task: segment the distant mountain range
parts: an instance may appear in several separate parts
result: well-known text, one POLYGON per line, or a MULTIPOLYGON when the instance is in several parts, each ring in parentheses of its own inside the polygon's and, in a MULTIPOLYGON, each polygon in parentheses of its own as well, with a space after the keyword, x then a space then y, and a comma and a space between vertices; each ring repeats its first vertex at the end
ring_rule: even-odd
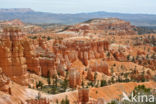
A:
POLYGON ((37 24, 73 24, 86 21, 90 19, 97 18, 110 18, 110 17, 123 19, 123 20, 131 22, 133 25, 140 26, 156 26, 156 15, 152 14, 128 14, 118 13, 102 12, 104 11, 100 12, 85 13, 69 14, 59 14, 53 13, 41 12, 35 11, 31 9, 27 8, 23 8, 19 9, 16 8, 12 9, 0 9, 0 21, 16 19, 19 19, 26 23, 37 24))

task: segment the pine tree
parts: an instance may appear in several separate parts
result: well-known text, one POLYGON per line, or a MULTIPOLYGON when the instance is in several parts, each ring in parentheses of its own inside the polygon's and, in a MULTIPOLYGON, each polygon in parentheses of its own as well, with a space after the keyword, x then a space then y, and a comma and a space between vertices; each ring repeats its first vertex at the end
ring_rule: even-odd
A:
POLYGON ((94 81, 96 81, 97 77, 97 72, 95 72, 94 75, 94 81))
POLYGON ((101 87, 108 85, 106 84, 108 83, 104 80, 101 80, 101 87))
POLYGON ((51 83, 50 74, 48 70, 48 76, 47 81, 50 86, 51 83))
POLYGON ((69 104, 69 101, 67 96, 66 95, 65 104, 69 104))
POLYGON ((82 80, 81 86, 84 88, 84 81, 82 80))
POLYGON ((63 100, 62 98, 61 104, 65 104, 64 98, 63 100))
POLYGON ((59 104, 58 98, 56 101, 56 104, 59 104))
POLYGON ((128 62, 130 59, 130 55, 128 55, 127 58, 128 62))
POLYGON ((43 85, 44 84, 40 81, 39 80, 38 87, 41 87, 42 90, 43 85))
POLYGON ((65 92, 68 87, 68 82, 67 78, 65 78, 62 84, 62 87, 65 92))

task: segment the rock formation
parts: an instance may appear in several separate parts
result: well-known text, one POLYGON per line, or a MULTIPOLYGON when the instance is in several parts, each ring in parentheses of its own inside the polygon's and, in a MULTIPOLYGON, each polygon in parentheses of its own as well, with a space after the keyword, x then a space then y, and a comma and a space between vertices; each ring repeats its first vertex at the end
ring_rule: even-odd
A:
POLYGON ((89 90, 84 88, 78 90, 78 94, 79 102, 82 104, 87 104, 87 103, 89 100, 89 90))
POLYGON ((44 99, 30 99, 32 100, 27 100, 27 104, 50 104, 50 102, 48 100, 44 99))
MULTIPOLYGON (((40 63, 42 76, 48 76, 48 73, 52 72, 54 69, 54 63, 53 59, 49 58, 40 58, 40 63)), ((52 75, 53 75, 53 74, 52 73, 52 75)))
POLYGON ((96 34, 111 35, 133 35, 137 34, 137 32, 133 30, 137 28, 136 27, 131 25, 129 22, 126 22, 122 20, 115 18, 106 18, 104 19, 95 19, 89 20, 83 23, 78 24, 73 26, 69 26, 66 31, 72 31, 78 33, 82 33, 83 31, 83 35, 86 34, 93 33, 91 34, 96 34))
POLYGON ((76 85, 81 85, 81 80, 80 73, 75 69, 70 69, 69 76, 69 84, 71 88, 76 88, 78 86, 76 85))
POLYGON ((66 63, 66 65, 71 65, 69 64, 73 62, 77 59, 81 60, 81 61, 86 67, 88 64, 88 60, 92 59, 103 58, 104 58, 104 52, 108 50, 109 48, 109 43, 107 41, 103 40, 90 40, 83 38, 85 39, 79 40, 79 37, 78 39, 60 40, 56 40, 54 43, 53 47, 54 53, 55 53, 57 58, 57 56, 61 56, 61 58, 58 57, 60 61, 60 63, 63 58, 66 63))
POLYGON ((108 68, 108 64, 106 62, 102 61, 100 63, 96 62, 92 64, 88 67, 90 67, 90 71, 91 69, 93 72, 97 72, 95 71, 100 72, 101 72, 107 75, 110 75, 108 68))
POLYGON ((112 53, 116 60, 119 61, 126 61, 127 60, 125 55, 121 52, 116 52, 112 53))
POLYGON ((24 51, 23 47, 21 43, 21 39, 23 36, 23 35, 20 30, 20 29, 13 27, 8 27, 10 28, 6 28, 5 27, 4 32, 1 37, 0 46, 0 66, 3 70, 4 74, 11 78, 13 80, 17 81, 19 83, 26 84, 26 81, 25 83, 23 79, 23 81, 18 79, 18 78, 22 78, 23 76, 24 80, 26 78, 24 78, 27 72, 26 58, 25 60, 24 55, 24 51))
MULTIPOLYGON (((66 96, 68 97, 71 104, 76 103, 89 104, 93 104, 109 102, 113 99, 119 98, 119 94, 121 95, 123 91, 123 87, 125 87, 125 91, 130 93, 134 88, 136 86, 140 84, 144 84, 154 89, 155 82, 149 82, 136 84, 129 81, 135 81, 139 82, 150 81, 155 79, 156 62, 155 59, 155 48, 153 43, 156 38, 151 38, 148 40, 149 35, 145 36, 141 35, 135 35, 135 27, 130 25, 130 23, 117 19, 110 18, 112 19, 95 19, 76 25, 71 26, 63 31, 68 34, 60 34, 60 32, 55 33, 54 32, 47 31, 43 33, 31 34, 23 34, 19 28, 13 27, 9 27, 5 28, 1 36, 0 32, 0 104, 17 103, 40 104, 45 104, 54 103, 58 102, 63 101, 66 96), (40 90, 42 94, 44 99, 40 99, 40 96, 37 95, 40 90), (135 44, 136 41, 140 42, 139 44, 135 44), (146 41, 142 40, 146 37, 146 41), (49 101, 45 100, 49 98, 49 101), (78 91, 74 89, 79 89, 78 91), (86 89, 86 87, 90 89, 86 89), (6 96, 5 98, 2 96, 6 96), (126 83, 119 83, 124 82, 126 83), (105 87, 103 86, 108 85, 105 87)), ((48 28, 52 28, 49 25, 48 28)))
POLYGON ((23 26, 24 24, 21 20, 17 19, 13 19, 15 20, 7 21, 0 23, 0 25, 13 25, 16 26, 14 25, 19 26, 23 26))
POLYGON ((33 49, 33 45, 31 45, 31 41, 30 40, 27 40, 23 41, 24 55, 24 56, 26 59, 27 69, 32 72, 34 72, 38 75, 41 75, 41 69, 39 59, 36 55, 33 49))
POLYGON ((9 85, 10 81, 8 77, 5 77, 7 76, 3 73, 1 67, 0 69, 0 91, 9 92, 9 85))
POLYGON ((87 74, 87 79, 91 81, 94 81, 94 73, 91 71, 93 70, 89 68, 87 74))

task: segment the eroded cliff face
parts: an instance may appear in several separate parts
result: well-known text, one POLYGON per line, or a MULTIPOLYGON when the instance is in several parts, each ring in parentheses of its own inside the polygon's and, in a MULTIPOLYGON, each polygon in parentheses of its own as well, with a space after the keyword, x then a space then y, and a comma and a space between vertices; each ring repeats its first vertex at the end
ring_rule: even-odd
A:
POLYGON ((26 104, 50 104, 50 102, 46 99, 33 99, 25 101, 28 103, 26 104))
POLYGON ((27 69, 32 72, 36 73, 37 75, 41 75, 41 69, 40 65, 39 58, 36 54, 34 50, 34 47, 32 41, 28 39, 27 38, 24 42, 23 40, 22 46, 23 44, 24 52, 24 56, 26 59, 27 69))
POLYGON ((81 84, 81 80, 82 82, 80 74, 76 69, 71 69, 69 72, 69 84, 71 88, 75 88, 79 85, 80 87, 81 84))
POLYGON ((17 104, 29 102, 31 104, 34 102, 37 102, 37 104, 40 100, 42 103, 40 104, 47 104, 49 103, 48 102, 56 104, 56 100, 58 100, 60 103, 61 101, 61 100, 66 98, 66 96, 67 96, 70 102, 70 104, 75 104, 73 103, 78 102, 80 103, 85 102, 90 103, 94 101, 97 102, 94 104, 98 104, 97 103, 101 97, 104 101, 105 102, 110 102, 115 99, 120 99, 123 92, 123 91, 129 94, 133 91, 136 86, 140 85, 144 85, 148 88, 154 89, 156 85, 156 83, 154 82, 146 82, 142 83, 130 82, 128 83, 118 83, 108 86, 97 88, 81 89, 74 91, 66 92, 59 94, 54 95, 42 93, 41 91, 41 99, 39 100, 35 99, 38 95, 39 92, 35 90, 22 87, 18 85, 14 86, 12 90, 13 90, 12 95, 10 96, 6 95, 8 94, 2 93, 0 90, 0 93, 2 96, 0 96, 0 103, 5 104, 12 104, 17 103, 17 104), (3 96, 5 96, 8 98, 6 99, 5 100, 3 96), (45 103, 46 101, 47 103, 45 103), (46 98, 48 99, 45 99, 46 98))
POLYGON ((66 63, 66 65, 69 65, 78 59, 79 60, 86 66, 88 66, 88 60, 93 59, 104 58, 104 53, 109 50, 109 42, 108 42, 104 40, 100 40, 83 38, 71 39, 73 38, 66 40, 56 40, 54 43, 53 48, 54 52, 56 55, 57 56, 61 56, 61 59, 57 59, 61 61, 62 60, 64 60, 66 63))
MULTIPOLYGON (((76 32, 77 33, 67 35, 54 33, 33 34, 29 34, 23 35, 20 29, 16 28, 8 28, 4 29, 3 33, 0 37, 0 94, 8 97, 9 101, 0 96, 0 103, 17 102, 19 103, 27 101, 31 103, 43 102, 40 104, 44 104, 47 99, 51 102, 56 103, 57 98, 59 102, 63 99, 68 95, 70 102, 78 101, 85 103, 90 101, 103 102, 108 99, 108 101, 116 98, 118 93, 116 93, 112 96, 108 94, 108 87, 111 87, 109 91, 113 92, 117 91, 119 87, 124 86, 123 84, 119 84, 119 86, 113 86, 112 84, 122 82, 136 81, 140 81, 144 78, 148 81, 152 80, 155 75, 155 50, 150 44, 146 45, 146 50, 143 42, 134 45, 135 41, 140 41, 135 38, 142 39, 144 38, 140 36, 135 34, 134 27, 128 23, 118 19, 96 19, 73 26, 64 31, 76 32), (61 91, 57 89, 56 93, 61 93, 57 95, 48 95, 47 93, 51 93, 52 84, 55 79, 53 78, 57 78, 57 87, 61 89, 61 91), (36 97, 38 97, 38 90, 42 90, 42 88, 48 88, 49 86, 48 92, 42 93, 45 98, 46 99, 36 100, 36 97), (42 84, 43 83, 42 87, 37 88, 36 85, 40 80, 42 84), (85 87, 89 89, 81 89, 77 92, 76 90, 72 92, 72 88, 77 89, 85 87), (62 92, 64 89, 64 85, 67 85, 66 92, 62 94, 62 92), (28 85, 33 89, 27 89, 24 85, 28 85), (101 88, 102 84, 107 84, 106 88, 101 88), (51 84, 48 83, 48 79, 50 74, 50 78, 51 84), (47 79, 44 77, 48 77, 47 79)), ((151 82, 152 88, 154 88, 155 82, 151 82)), ((126 90, 131 84, 126 84, 125 82, 126 90)), ((139 84, 135 84, 135 86, 139 84)), ((131 90, 132 92, 133 86, 131 90)), ((122 91, 122 87, 120 90, 122 91)))
POLYGON ((8 77, 2 72, 2 68, 0 68, 0 91, 9 92, 9 87, 10 81, 8 77))
POLYGON ((106 62, 102 61, 100 63, 96 62, 95 62, 91 64, 90 63, 89 69, 90 67, 89 71, 90 70, 93 72, 99 72, 103 73, 107 75, 110 75, 108 65, 106 62))
POLYGON ((12 79, 13 80, 17 82, 17 83, 26 84, 26 80, 25 80, 26 78, 25 77, 27 73, 27 69, 26 60, 24 57, 24 49, 21 43, 22 42, 21 40, 23 36, 23 35, 20 31, 19 29, 15 28, 6 28, 5 27, 4 32, 1 37, 0 46, 0 66, 2 69, 5 75, 6 75, 12 79), (24 78, 23 81, 18 79, 23 78, 24 78))
POLYGON ((56 65, 54 65, 55 59, 53 53, 47 53, 50 51, 48 51, 42 47, 40 47, 41 43, 39 39, 36 44, 37 46, 34 45, 32 40, 28 39, 29 38, 24 37, 24 35, 19 28, 12 27, 8 27, 3 30, 3 34, 1 35, 0 48, 0 66, 3 70, 4 74, 6 75, 16 82, 20 84, 26 84, 26 82, 23 82, 27 80, 27 71, 33 72, 37 74, 38 75, 47 76, 49 71, 51 74, 52 75, 57 73, 53 73, 54 67, 56 67, 56 65), (21 79, 23 78, 24 80, 21 79))
MULTIPOLYGON (((92 39, 89 37, 82 37, 80 38, 59 39, 55 39, 52 43, 51 40, 49 43, 44 40, 45 39, 39 38, 37 41, 35 46, 31 45, 31 41, 33 40, 28 40, 23 42, 24 51, 24 55, 26 59, 26 63, 29 71, 34 72, 38 75, 47 76, 49 72, 51 77, 58 74, 58 73, 62 76, 66 75, 64 74, 65 70, 69 70, 72 69, 72 64, 76 62, 78 59, 85 67, 89 67, 89 61, 93 59, 99 59, 103 58, 103 59, 107 60, 106 56, 106 52, 109 51, 109 42, 103 39, 98 38, 92 39), (47 49, 44 48, 49 46, 49 45, 50 42, 52 47, 50 47, 47 49)), ((105 62, 101 62, 97 67, 98 70, 93 70, 96 71, 101 72, 105 74, 109 75, 108 66, 105 62)))
MULTIPOLYGON (((52 42, 48 42, 50 43, 44 41, 44 39, 39 38, 39 40, 37 48, 35 49, 33 49, 37 51, 36 56, 38 56, 39 60, 39 65, 35 65, 38 66, 40 66, 41 70, 41 75, 46 76, 47 76, 49 72, 50 72, 52 76, 55 75, 57 75, 57 73, 61 74, 61 76, 65 76, 64 75, 65 70, 69 70, 72 69, 72 64, 76 62, 78 60, 86 67, 92 68, 90 69, 95 72, 97 71, 101 73, 103 73, 107 75, 110 75, 108 66, 106 62, 103 62, 110 59, 110 57, 107 57, 108 52, 110 51, 109 49, 109 45, 110 45, 108 41, 103 39, 97 38, 83 37, 71 38, 73 37, 66 39, 60 39, 62 38, 56 39, 55 39, 51 45, 53 46, 46 49, 44 48, 49 46, 47 45, 52 42), (91 67, 89 60, 96 60, 99 59, 103 59, 103 61, 102 61, 97 64, 94 63, 91 67)), ((36 68, 32 69, 32 67, 30 71, 37 72, 33 69, 38 69, 36 68)), ((32 55, 27 59, 30 60, 32 56, 32 55)), ((33 64, 31 63, 30 63, 31 65, 33 64)))
POLYGON ((64 32, 64 33, 73 32, 79 33, 79 35, 89 35, 91 33, 95 34, 94 35, 98 34, 103 35, 134 35, 138 33, 135 31, 133 31, 137 28, 136 27, 131 25, 130 23, 116 18, 107 18, 103 19, 94 19, 87 21, 83 23, 78 24, 73 26, 69 26, 64 32))

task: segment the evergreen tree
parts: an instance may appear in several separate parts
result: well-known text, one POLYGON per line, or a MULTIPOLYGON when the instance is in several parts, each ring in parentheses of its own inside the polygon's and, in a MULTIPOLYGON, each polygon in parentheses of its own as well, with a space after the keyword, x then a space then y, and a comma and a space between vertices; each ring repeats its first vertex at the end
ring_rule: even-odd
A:
POLYGON ((40 80, 39 82, 36 82, 36 88, 38 89, 40 86, 42 90, 43 84, 40 80))
POLYGON ((82 80, 81 86, 84 88, 84 81, 82 80))
POLYGON ((130 59, 130 55, 128 55, 127 58, 128 62, 130 59))
POLYGON ((61 104, 65 104, 64 98, 63 100, 62 98, 61 104))
POLYGON ((133 56, 132 61, 133 62, 135 62, 135 58, 133 56))
POLYGON ((41 87, 42 90, 43 85, 44 84, 40 81, 39 80, 38 86, 41 87))
POLYGON ((67 95, 65 99, 65 104, 69 104, 69 101, 67 95))
POLYGON ((97 72, 95 72, 94 75, 94 81, 96 81, 97 77, 97 72))
POLYGON ((65 78, 62 84, 62 87, 65 92, 68 87, 68 84, 69 80, 68 82, 67 78, 65 78))
POLYGON ((57 87, 58 80, 57 76, 54 76, 53 81, 53 86, 56 86, 57 87))
POLYGON ((104 80, 101 80, 101 87, 108 85, 106 84, 108 83, 104 80))
POLYGON ((108 58, 110 58, 110 52, 108 52, 107 55, 108 58))
POLYGON ((47 81, 49 85, 51 84, 50 73, 48 70, 48 76, 47 81))
POLYGON ((59 104, 58 98, 56 101, 56 104, 59 104))
POLYGON ((57 87, 55 86, 53 86, 52 89, 52 94, 56 94, 57 87))
POLYGON ((39 85, 38 87, 38 82, 36 82, 36 87, 38 90, 39 85))

